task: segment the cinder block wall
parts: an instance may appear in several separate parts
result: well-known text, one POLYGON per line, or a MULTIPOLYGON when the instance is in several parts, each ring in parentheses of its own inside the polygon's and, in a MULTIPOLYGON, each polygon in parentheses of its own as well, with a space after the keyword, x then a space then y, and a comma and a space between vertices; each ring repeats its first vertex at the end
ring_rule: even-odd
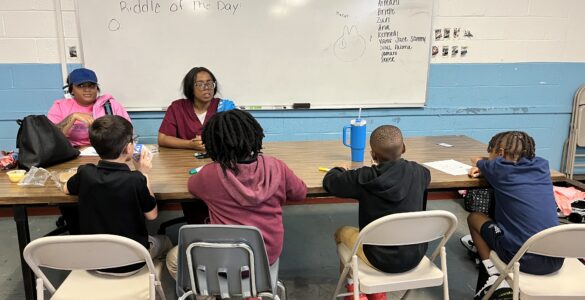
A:
MULTIPOLYGON (((516 129, 528 131, 536 139, 538 154, 550 160, 552 168, 560 169, 563 145, 567 137, 574 91, 585 82, 585 43, 582 38, 585 34, 585 19, 578 16, 585 8, 585 2, 577 0, 546 1, 542 0, 489 1, 481 0, 436 0, 434 9, 433 29, 451 29, 451 39, 433 40, 432 46, 468 47, 468 53, 465 57, 437 55, 431 58, 428 97, 425 109, 371 109, 364 113, 369 122, 368 132, 382 124, 393 124, 402 128, 407 136, 455 134, 464 134, 485 142, 498 131, 516 129), (453 27, 461 29, 460 38, 452 38, 453 27), (463 37, 465 31, 469 31, 474 37, 463 37)), ((14 141, 17 130, 15 120, 29 114, 45 114, 54 100, 63 96, 61 71, 59 61, 54 0, 32 0, 22 1, 0 0, 0 149, 14 149, 14 141)), ((313 110, 309 111, 275 111, 253 112, 266 130, 267 141, 340 139, 341 128, 357 113, 352 110, 313 110)), ((133 112, 131 115, 143 142, 154 142, 163 112, 133 112)), ((66 47, 77 47, 79 56, 79 36, 76 24, 73 0, 61 0, 62 14, 66 47)), ((79 67, 81 60, 67 56, 68 69, 79 67)), ((102 86, 102 91, 108 91, 108 86, 102 86)))
MULTIPOLYGON (((496 133, 503 130, 518 129, 527 131, 537 140, 537 154, 550 160, 551 167, 560 169, 563 146, 568 134, 573 94, 580 85, 585 83, 585 19, 580 16, 585 9, 585 1, 579 0, 491 0, 435 0, 433 29, 461 28, 460 39, 433 40, 432 46, 469 47, 466 57, 448 55, 431 57, 427 106, 419 109, 373 109, 365 111, 369 132, 381 124, 393 124, 402 128, 406 136, 464 134, 485 142, 496 133), (462 37, 465 30, 469 30, 473 37, 462 37)), ((0 0, 0 149, 14 149, 17 126, 15 120, 30 114, 45 114, 55 99, 63 97, 53 0, 0 0)), ((290 276, 335 277, 338 265, 330 236, 336 227, 342 224, 357 224, 357 207, 354 203, 326 206, 321 205, 286 207, 285 212, 286 240, 282 270, 290 276)), ((357 112, 353 110, 312 110, 308 111, 275 111, 253 112, 266 131, 267 141, 308 140, 341 140, 341 129, 357 112)), ((154 143, 163 112, 131 112, 133 121, 143 143, 154 143)), ((73 0, 61 0, 66 47, 79 46, 73 0)), ((78 58, 67 57, 68 69, 79 67, 81 62, 78 58)), ((102 91, 108 91, 108 86, 102 86, 102 91)))

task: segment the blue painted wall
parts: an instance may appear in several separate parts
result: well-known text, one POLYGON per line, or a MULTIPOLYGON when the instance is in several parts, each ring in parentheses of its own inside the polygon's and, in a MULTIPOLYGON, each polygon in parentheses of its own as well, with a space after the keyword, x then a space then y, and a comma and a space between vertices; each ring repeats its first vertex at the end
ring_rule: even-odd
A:
MULTIPOLYGON (((428 98, 425 108, 391 109, 373 109, 365 111, 363 115, 369 120, 368 132, 382 124, 391 124, 399 126, 407 136, 463 134, 487 143, 490 137, 500 131, 514 129, 525 130, 536 139, 538 155, 549 159, 552 168, 560 169, 564 143, 568 135, 573 95, 577 88, 585 82, 585 63, 513 63, 509 64, 431 64, 429 81, 428 98)), ((56 64, 0 64, 0 149, 14 149, 17 127, 15 120, 29 114, 45 114, 54 100, 62 97, 60 66, 56 64)), ((307 140, 325 140, 340 139, 341 128, 356 114, 356 110, 311 110, 307 111, 257 111, 253 113, 265 129, 268 141, 307 140)), ((160 112, 133 112, 131 116, 142 142, 154 144, 160 122, 164 114, 160 112)))

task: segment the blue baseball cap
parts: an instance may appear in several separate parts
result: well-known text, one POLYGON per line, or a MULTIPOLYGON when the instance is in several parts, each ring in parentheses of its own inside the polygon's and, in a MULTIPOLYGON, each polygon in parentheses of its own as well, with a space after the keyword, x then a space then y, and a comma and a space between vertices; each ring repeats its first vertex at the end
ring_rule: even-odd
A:
POLYGON ((80 68, 72 71, 69 75, 68 79, 68 83, 71 85, 79 85, 88 82, 94 83, 98 83, 97 77, 94 71, 84 68, 80 68))

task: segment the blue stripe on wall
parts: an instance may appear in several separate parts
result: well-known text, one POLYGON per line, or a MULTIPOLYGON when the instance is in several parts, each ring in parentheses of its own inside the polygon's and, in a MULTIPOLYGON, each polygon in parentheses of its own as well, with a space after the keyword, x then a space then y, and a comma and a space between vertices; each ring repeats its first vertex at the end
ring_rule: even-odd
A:
MULTIPOLYGON (((365 111, 369 132, 381 124, 391 124, 399 126, 407 136, 464 134, 486 143, 498 131, 517 129, 526 131, 536 139, 538 155, 549 159, 551 167, 560 169, 564 143, 568 135, 573 95, 577 88, 585 82, 585 63, 516 63, 512 64, 432 64, 430 68, 428 98, 425 108, 391 109, 372 109, 365 111)), ((30 114, 46 114, 54 99, 62 97, 60 65, 56 64, 0 64, 0 149, 14 149, 17 127, 14 120, 30 114)), ((311 140, 332 140, 341 138, 341 129, 356 114, 356 110, 311 110, 307 111, 256 111, 252 112, 266 130, 267 141, 311 140)), ((155 143, 157 131, 164 112, 132 112, 132 118, 143 143, 155 143)), ((71 64, 68 70, 79 66, 71 64)))

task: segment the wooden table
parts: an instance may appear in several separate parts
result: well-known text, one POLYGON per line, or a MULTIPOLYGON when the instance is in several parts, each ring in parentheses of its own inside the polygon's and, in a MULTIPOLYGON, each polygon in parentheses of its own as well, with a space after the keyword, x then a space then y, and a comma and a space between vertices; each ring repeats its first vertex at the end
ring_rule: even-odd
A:
MULTIPOLYGON (((279 142, 265 143, 263 153, 281 158, 308 186, 308 198, 328 195, 322 187, 322 180, 325 173, 318 171, 318 167, 330 167, 350 162, 350 150, 339 141, 304 141, 300 142, 279 142)), ((54 186, 31 188, 24 188, 9 182, 5 172, 0 172, 0 206, 8 206, 12 207, 16 224, 21 255, 21 262, 27 299, 35 299, 34 276, 22 258, 22 251, 30 240, 27 207, 55 205, 77 202, 76 197, 65 195, 54 186)), ((177 201, 194 198, 187 190, 187 181, 190 169, 209 163, 209 159, 200 160, 193 157, 194 151, 161 148, 158 154, 153 156, 153 167, 150 173, 153 190, 158 201, 164 202, 177 201)), ((453 159, 470 165, 470 157, 485 156, 487 147, 485 144, 464 136, 436 136, 434 137, 413 137, 406 140, 406 152, 402 157, 421 163, 439 160, 453 159), (452 145, 452 147, 439 146, 439 142, 452 145)), ((431 180, 429 191, 448 190, 488 186, 484 180, 471 178, 465 175, 454 176, 429 168, 431 172, 431 180)), ((98 157, 80 157, 72 161, 52 167, 51 170, 63 170, 83 164, 98 162, 98 157)), ((555 171, 551 174, 553 182, 568 182, 564 174, 555 171)), ((369 149, 366 149, 365 166, 370 164, 369 149)), ((363 165, 354 163, 353 168, 363 165)))
MULTIPOLYGON (((265 143, 263 153, 281 158, 308 186, 308 197, 324 196, 326 193, 322 186, 322 180, 325 173, 317 171, 319 167, 332 167, 337 165, 350 163, 350 150, 338 141, 303 141, 301 142, 279 142, 265 143)), ((197 159, 192 156, 195 151, 160 148, 160 153, 153 155, 153 166, 150 177, 156 197, 159 201, 168 201, 194 198, 187 190, 186 182, 189 176, 189 170, 211 162, 211 159, 197 159)), ((454 159, 466 164, 470 164, 470 158, 486 155, 486 145, 465 136, 436 136, 432 137, 414 137, 406 140, 406 152, 402 157, 421 163, 439 160, 454 159), (445 147, 437 144, 446 143, 454 147, 445 147)), ((77 202, 76 197, 64 195, 61 191, 54 187, 34 188, 23 188, 8 181, 5 172, 0 172, 0 205, 54 205, 77 202)), ((465 175, 455 176, 430 168, 431 174, 431 183, 429 189, 431 191, 478 187, 487 185, 483 179, 470 178, 465 175)), ((96 163, 100 159, 96 157, 80 157, 72 161, 52 167, 51 170, 63 170, 87 163, 96 163)), ((566 176, 560 172, 552 171, 552 181, 566 181, 566 176)), ((364 163, 352 163, 353 168, 370 164, 369 150, 367 148, 364 163)))

